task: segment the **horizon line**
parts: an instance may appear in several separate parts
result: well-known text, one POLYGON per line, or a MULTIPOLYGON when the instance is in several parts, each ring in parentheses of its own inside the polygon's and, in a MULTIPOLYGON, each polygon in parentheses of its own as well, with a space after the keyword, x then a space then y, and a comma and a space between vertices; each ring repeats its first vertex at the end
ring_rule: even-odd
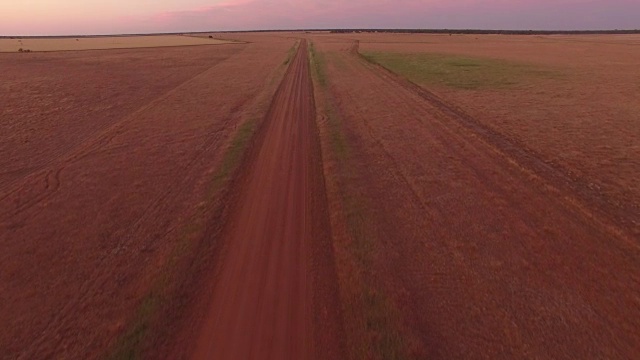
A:
POLYGON ((574 29, 572 30, 544 30, 528 29, 524 30, 508 29, 484 29, 462 28, 357 28, 301 28, 297 29, 262 29, 240 30, 220 30, 198 31, 163 32, 141 33, 124 33, 80 34, 48 35, 0 35, 0 39, 17 38, 59 38, 82 37, 114 37, 137 36, 181 35, 196 34, 228 33, 277 32, 324 32, 328 31, 339 32, 351 32, 355 31, 370 32, 393 32, 439 34, 445 33, 458 34, 487 34, 524 35, 528 34, 535 35, 544 34, 548 35, 559 34, 640 34, 640 28, 636 29, 611 29, 589 30, 574 29))

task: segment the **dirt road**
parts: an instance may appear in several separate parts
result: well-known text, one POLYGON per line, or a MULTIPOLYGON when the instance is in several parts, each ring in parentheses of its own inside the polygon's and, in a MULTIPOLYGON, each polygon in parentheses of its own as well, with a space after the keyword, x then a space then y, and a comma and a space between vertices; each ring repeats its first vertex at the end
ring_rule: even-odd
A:
POLYGON ((224 238, 226 244, 209 313, 194 358, 201 359, 288 359, 308 358, 311 350, 310 330, 312 325, 310 267, 311 206, 315 192, 312 188, 311 141, 315 115, 307 54, 307 44, 303 40, 275 97, 264 124, 255 150, 248 161, 249 167, 239 188, 238 195, 224 238))

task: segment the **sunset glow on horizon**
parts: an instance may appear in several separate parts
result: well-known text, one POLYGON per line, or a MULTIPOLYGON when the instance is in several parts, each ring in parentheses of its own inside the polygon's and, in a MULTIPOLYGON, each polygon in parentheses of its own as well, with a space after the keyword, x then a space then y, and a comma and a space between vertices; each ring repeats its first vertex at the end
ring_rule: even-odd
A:
POLYGON ((640 1, 630 0, 483 0, 460 0, 456 1, 434 0, 356 0, 348 2, 336 0, 147 0, 115 0, 108 2, 92 0, 27 0, 0 4, 0 35, 47 35, 141 33, 240 30, 351 28, 417 28, 547 30, 584 30, 633 29, 640 28, 640 1))

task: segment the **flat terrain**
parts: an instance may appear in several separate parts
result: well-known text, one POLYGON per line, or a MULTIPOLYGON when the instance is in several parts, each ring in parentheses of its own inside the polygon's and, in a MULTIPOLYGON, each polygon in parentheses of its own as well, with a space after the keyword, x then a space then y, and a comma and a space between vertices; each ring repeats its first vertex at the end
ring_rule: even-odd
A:
MULTIPOLYGON (((640 351, 640 214, 640 36, 558 36, 343 34, 291 32, 146 37, 124 49, 64 47, 54 39, 39 49, 82 50, 0 54, 0 172, 0 359, 63 358, 195 358, 301 359, 634 358, 640 351), (218 46, 178 46, 184 39, 218 46)), ((95 39, 62 39, 78 47, 95 39)))
POLYGON ((114 49, 144 48, 186 46, 226 44, 230 42, 226 40, 180 35, 159 35, 157 36, 107 36, 97 37, 57 38, 6 38, 0 39, 0 52, 17 52, 21 49, 37 52, 70 51, 85 50, 114 49))
POLYGON ((324 97, 326 164, 329 196, 333 217, 334 238, 347 336, 352 358, 632 358, 640 351, 638 314, 640 217, 637 182, 640 172, 638 140, 638 57, 640 49, 633 42, 607 46, 579 37, 561 44, 554 38, 351 34, 317 36, 315 43, 319 83, 324 97))
POLYGON ((597 190, 616 200, 631 200, 640 205, 640 182, 636 181, 639 175, 640 160, 640 70, 637 66, 637 59, 640 54, 640 35, 613 35, 608 36, 555 36, 533 37, 513 36, 442 36, 412 37, 413 43, 383 43, 384 38, 379 37, 369 42, 365 36, 361 43, 361 53, 368 54, 438 56, 437 65, 451 64, 439 69, 449 75, 427 74, 419 70, 401 75, 423 86, 464 110, 474 118, 551 162, 574 173, 597 190))

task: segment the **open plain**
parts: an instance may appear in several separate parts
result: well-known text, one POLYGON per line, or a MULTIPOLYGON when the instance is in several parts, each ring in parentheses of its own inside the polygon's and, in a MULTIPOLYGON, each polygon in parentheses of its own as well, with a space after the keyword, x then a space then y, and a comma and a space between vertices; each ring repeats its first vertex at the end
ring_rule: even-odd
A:
POLYGON ((224 40, 194 36, 178 35, 149 35, 147 36, 111 36, 89 37, 28 38, 0 38, 0 52, 18 52, 22 51, 45 52, 89 50, 110 49, 152 48, 159 47, 194 46, 202 45, 225 44, 229 43, 229 40, 224 40))
POLYGON ((640 35, 538 36, 276 32, 199 34, 187 38, 208 43, 197 46, 16 53, 0 53, 0 324, 0 359, 75 358, 303 359, 632 358, 640 352, 640 141, 640 35))

